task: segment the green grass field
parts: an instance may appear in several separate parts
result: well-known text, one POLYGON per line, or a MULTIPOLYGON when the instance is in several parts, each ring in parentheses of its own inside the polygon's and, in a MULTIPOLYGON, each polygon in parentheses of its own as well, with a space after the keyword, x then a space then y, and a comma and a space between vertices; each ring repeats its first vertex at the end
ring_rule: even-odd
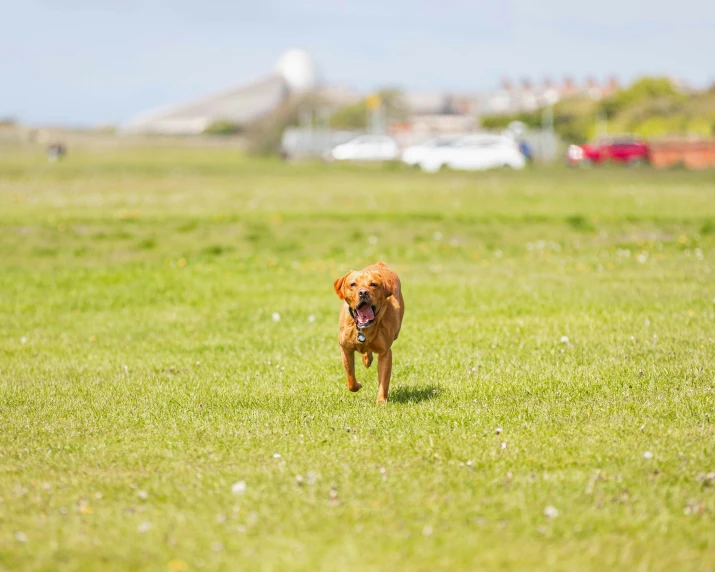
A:
POLYGON ((245 158, 231 151, 177 149, 72 152, 62 164, 48 164, 39 152, 3 150, 0 156, 0 413, 0 569, 9 570, 594 570, 715 570, 715 475, 715 395, 715 174, 623 169, 424 174, 392 167, 294 166, 245 158), (376 367, 357 370, 364 388, 355 395, 346 390, 337 339, 338 299, 331 288, 334 278, 381 259, 400 273, 407 309, 400 339, 396 342, 390 404, 376 406, 376 367))

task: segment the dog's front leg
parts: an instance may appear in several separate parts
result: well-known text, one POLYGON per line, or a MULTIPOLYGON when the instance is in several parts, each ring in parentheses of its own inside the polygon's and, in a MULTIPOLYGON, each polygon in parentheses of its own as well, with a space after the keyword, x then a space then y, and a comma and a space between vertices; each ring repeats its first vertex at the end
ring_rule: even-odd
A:
POLYGON ((391 375, 392 361, 392 354, 391 349, 387 349, 384 353, 378 355, 378 373, 379 387, 377 401, 378 404, 383 404, 387 402, 391 375))
POLYGON ((342 356, 342 361, 347 377, 346 383, 348 388, 351 392, 356 392, 361 389, 362 385, 356 380, 355 373, 355 368, 354 351, 350 351, 341 346, 342 356))

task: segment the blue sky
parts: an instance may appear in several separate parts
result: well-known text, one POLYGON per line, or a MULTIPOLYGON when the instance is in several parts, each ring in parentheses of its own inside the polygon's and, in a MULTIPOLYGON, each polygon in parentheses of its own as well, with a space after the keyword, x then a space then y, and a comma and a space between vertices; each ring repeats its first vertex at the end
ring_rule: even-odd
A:
POLYGON ((306 0, 301 2, 286 0, 201 0, 0 0, 3 27, 0 36, 0 117, 12 116, 26 122, 86 125, 120 122, 147 109, 200 96, 266 74, 286 47, 303 47, 315 57, 325 80, 365 90, 386 85, 421 90, 481 90, 497 86, 503 77, 562 78, 569 73, 580 81, 590 74, 602 79, 614 74, 623 82, 643 74, 674 74, 701 88, 715 81, 715 2, 703 0, 662 1, 596 0, 588 3, 569 0, 428 0, 306 0))

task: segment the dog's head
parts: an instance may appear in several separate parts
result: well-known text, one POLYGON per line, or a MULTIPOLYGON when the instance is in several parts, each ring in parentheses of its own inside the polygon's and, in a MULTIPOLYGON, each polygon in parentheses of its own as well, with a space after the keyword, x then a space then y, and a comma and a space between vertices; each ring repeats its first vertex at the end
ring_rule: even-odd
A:
POLYGON ((366 328, 373 324, 386 299, 393 295, 395 286, 391 274, 379 267, 371 267, 362 271, 352 271, 334 281, 334 289, 339 298, 346 301, 358 328, 366 328))

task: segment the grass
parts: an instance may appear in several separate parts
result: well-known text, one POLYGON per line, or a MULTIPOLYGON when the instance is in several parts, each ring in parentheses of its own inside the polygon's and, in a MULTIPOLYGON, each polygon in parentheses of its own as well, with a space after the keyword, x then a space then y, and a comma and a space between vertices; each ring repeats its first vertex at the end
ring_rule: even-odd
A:
POLYGON ((703 477, 715 468, 715 252, 715 176, 711 173, 610 169, 424 175, 395 168, 289 166, 217 150, 157 149, 70 153, 65 163, 51 165, 27 150, 4 149, 0 159, 0 321, 0 570, 375 569, 572 569, 712 570, 715 566, 715 484, 703 477), (376 407, 376 368, 358 371, 364 389, 354 396, 345 389, 336 336, 339 301, 331 289, 337 275, 382 259, 401 275, 408 312, 396 346, 390 404, 376 407))

